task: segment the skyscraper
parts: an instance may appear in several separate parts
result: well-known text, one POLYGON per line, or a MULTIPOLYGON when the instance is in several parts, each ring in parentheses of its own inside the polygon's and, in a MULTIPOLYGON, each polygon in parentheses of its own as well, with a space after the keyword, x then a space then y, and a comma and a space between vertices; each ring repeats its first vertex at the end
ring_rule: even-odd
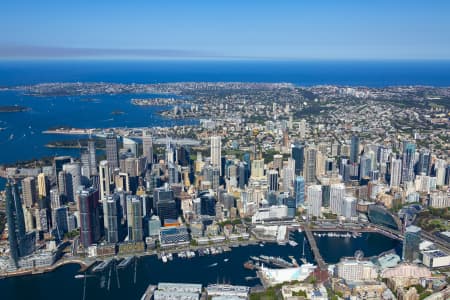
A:
POLYGON ((111 178, 110 167, 109 162, 105 160, 101 161, 100 160, 99 169, 100 172, 99 175, 100 196, 101 200, 105 200, 107 195, 111 194, 110 185, 111 178))
MULTIPOLYGON (((8 182, 5 188, 5 195, 6 209, 8 229, 8 238, 10 249, 10 259, 12 264, 17 268, 19 267, 18 261, 21 255, 19 250, 20 242, 25 235, 25 223, 23 215, 22 207, 19 199, 18 201, 13 195, 11 184, 8 182)), ((18 187, 14 186, 14 190, 18 187)))
POLYGON ((419 247, 421 240, 421 228, 420 228, 416 226, 408 226, 405 231, 404 240, 403 244, 402 259, 405 261, 412 262, 417 259, 419 258, 419 247))
POLYGON ((143 134, 142 140, 143 144, 143 156, 147 158, 147 163, 153 163, 153 141, 151 133, 149 131, 145 131, 143 134))
POLYGON ((296 206, 297 208, 304 204, 305 200, 305 182, 303 177, 301 176, 297 176, 294 182, 294 191, 296 203, 296 206))
POLYGON ((141 199, 137 196, 127 195, 127 212, 128 234, 128 240, 137 242, 138 241, 142 241, 144 237, 143 234, 143 216, 141 199))
POLYGON ((298 143, 295 143, 292 148, 291 150, 291 154, 292 158, 295 162, 295 173, 296 175, 300 175, 303 171, 304 157, 304 146, 298 143))
POLYGON ((76 200, 77 191, 78 189, 81 185, 81 165, 78 163, 73 163, 64 164, 63 166, 63 170, 66 174, 66 185, 67 197, 68 201, 73 202, 76 200))
POLYGON ((307 188, 307 197, 308 215, 318 217, 321 215, 322 199, 322 190, 321 185, 312 185, 307 188))
POLYGON ((415 154, 416 148, 415 144, 404 140, 403 145, 402 170, 402 177, 401 181, 406 182, 413 181, 415 177, 414 170, 415 158, 415 154))
POLYGON ((419 159, 417 167, 417 174, 425 173, 425 175, 430 175, 431 161, 431 156, 430 151, 426 150, 422 151, 421 151, 419 155, 419 159))
POLYGON ((219 167, 220 169, 220 174, 222 174, 221 159, 221 137, 219 136, 211 136, 211 164, 216 167, 219 167))
POLYGON ((22 180, 22 187, 23 199, 25 206, 29 208, 33 206, 36 202, 37 199, 36 182, 34 177, 27 177, 22 180))
POLYGON ((78 205, 80 225, 80 238, 82 245, 86 248, 96 242, 100 237, 99 205, 99 199, 98 190, 93 189, 89 189, 77 190, 78 205))
POLYGON ((343 200, 342 207, 342 211, 341 215, 348 219, 349 219, 356 216, 356 205, 357 201, 355 197, 347 196, 345 196, 343 200))
POLYGON ((269 170, 268 175, 269 191, 278 191, 278 173, 277 171, 272 169, 273 170, 269 170))
POLYGON ((44 173, 40 173, 37 177, 38 183, 38 197, 40 198, 44 198, 48 196, 49 196, 50 186, 50 184, 47 177, 44 173))
POLYGON ((360 161, 359 176, 360 181, 361 179, 369 177, 370 172, 372 169, 372 160, 370 156, 364 153, 361 157, 360 161))
POLYGON ((357 135, 353 135, 351 139, 350 158, 350 163, 354 164, 358 162, 359 150, 360 141, 358 136, 357 135))
POLYGON ((345 185, 341 183, 337 184, 332 184, 330 187, 330 208, 332 212, 333 213, 337 215, 342 215, 342 210, 343 202, 345 195, 345 185))
POLYGON ((117 138, 115 135, 108 135, 106 138, 106 158, 109 164, 110 169, 113 170, 117 168, 119 168, 119 154, 117 138))
POLYGON ((305 156, 304 167, 303 175, 306 183, 315 183, 316 181, 316 176, 315 178, 316 172, 316 160, 317 152, 316 148, 312 147, 308 147, 305 152, 305 156))
POLYGON ((394 158, 391 161, 390 180, 390 187, 399 187, 401 183, 402 165, 402 160, 394 158))
POLYGON ((119 240, 119 234, 118 229, 119 227, 118 210, 120 198, 119 195, 115 194, 108 197, 105 204, 107 205, 107 214, 104 218, 106 238, 109 243, 117 243, 119 240))

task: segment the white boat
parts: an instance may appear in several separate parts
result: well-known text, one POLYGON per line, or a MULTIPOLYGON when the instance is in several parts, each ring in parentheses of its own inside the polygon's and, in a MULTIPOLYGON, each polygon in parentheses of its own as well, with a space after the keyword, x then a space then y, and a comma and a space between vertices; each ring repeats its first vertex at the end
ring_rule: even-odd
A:
POLYGON ((290 240, 288 241, 290 242, 288 242, 290 246, 294 247, 298 245, 299 244, 294 241, 290 240))
POLYGON ((209 267, 214 267, 218 265, 217 261, 216 263, 214 263, 208 266, 209 267))
POLYGON ((164 255, 161 256, 163 263, 167 263, 167 261, 168 261, 166 256, 164 255))
POLYGON ((225 257, 224 262, 228 262, 229 260, 230 259, 226 258, 225 257))

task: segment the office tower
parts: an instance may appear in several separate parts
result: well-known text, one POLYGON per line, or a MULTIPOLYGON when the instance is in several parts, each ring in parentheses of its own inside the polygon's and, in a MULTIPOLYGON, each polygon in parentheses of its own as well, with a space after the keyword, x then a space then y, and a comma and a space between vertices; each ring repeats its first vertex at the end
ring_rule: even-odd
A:
POLYGON ((324 152, 318 151, 316 153, 316 167, 315 176, 318 177, 319 177, 325 174, 325 157, 323 153, 324 152))
POLYGON ((173 190, 171 190, 167 184, 163 187, 154 189, 153 206, 154 212, 158 215, 162 223, 165 224, 165 220, 170 219, 178 219, 178 212, 176 203, 174 199, 174 195, 173 190))
POLYGON ((402 259, 405 261, 412 262, 418 259, 419 259, 419 247, 421 240, 421 228, 420 228, 416 226, 408 226, 405 231, 404 238, 402 255, 402 259))
POLYGON ((264 160, 262 159, 256 159, 252 161, 251 166, 251 177, 255 179, 260 179, 264 178, 264 160))
POLYGON ((221 137, 219 136, 212 136, 211 139, 211 164, 216 167, 219 167, 220 171, 220 174, 222 174, 221 161, 221 137))
POLYGON ((201 215, 215 216, 216 214, 215 205, 216 207, 216 200, 214 196, 213 195, 206 192, 199 195, 201 203, 201 215))
POLYGON ((312 185, 307 188, 307 199, 308 215, 311 216, 319 217, 321 215, 322 199, 322 189, 321 185, 312 185))
POLYGON ((119 167, 119 154, 117 138, 115 135, 108 135, 106 138, 106 160, 108 161, 110 170, 112 171, 119 167))
POLYGON ((248 167, 243 162, 239 162, 237 169, 238 177, 238 186, 240 189, 244 189, 245 186, 248 182, 248 176, 249 174, 247 173, 248 167))
POLYGON ((63 165, 63 170, 66 174, 66 186, 67 198, 69 202, 74 202, 76 198, 77 192, 77 191, 81 185, 81 165, 78 163, 69 163, 63 165))
POLYGON ((332 184, 330 187, 330 208, 332 212, 333 213, 337 215, 342 215, 342 205, 345 195, 345 185, 341 183, 339 184, 332 184))
POLYGON ((61 205, 61 198, 57 188, 52 188, 50 191, 50 205, 52 209, 55 209, 60 207, 61 205))
POLYGON ((447 166, 447 162, 443 159, 436 159, 435 162, 434 166, 436 181, 436 185, 439 186, 444 186, 445 184, 446 170, 447 166))
POLYGON ((294 173, 294 169, 292 168, 288 165, 289 166, 285 166, 282 170, 283 182, 283 191, 286 192, 290 192, 290 188, 292 187, 294 180, 295 175, 294 173))
POLYGON ((269 187, 268 185, 269 191, 278 191, 278 172, 275 170, 269 170, 268 175, 267 174, 268 178, 269 187))
POLYGON ((402 165, 402 160, 394 158, 391 160, 390 179, 390 187, 399 187, 401 183, 402 165))
POLYGON ((67 199, 67 175, 65 171, 60 171, 58 174, 58 190, 59 194, 64 200, 65 202, 67 199))
POLYGON ((69 211, 67 206, 63 206, 52 210, 52 221, 53 227, 56 232, 55 236, 59 238, 58 239, 62 240, 64 234, 68 232, 69 231, 68 216, 68 211, 69 211))
POLYGON ((343 198, 341 215, 348 219, 352 218, 357 216, 356 211, 356 205, 357 201, 355 197, 347 196, 346 196, 343 198))
POLYGON ((104 216, 104 222, 106 238, 107 242, 113 244, 119 242, 119 219, 118 214, 120 203, 120 197, 118 194, 114 194, 107 197, 106 203, 103 204, 107 206, 107 215, 104 216))
POLYGON ((358 161, 359 151, 360 141, 358 136, 357 135, 353 135, 351 139, 350 156, 350 163, 352 164, 356 164, 358 161))
POLYGON ((168 166, 168 177, 169 175, 168 181, 170 185, 177 184, 179 183, 179 174, 177 166, 173 163, 169 163, 168 166))
MULTIPOLYGON (((11 262, 17 269, 19 266, 18 262, 21 255, 19 248, 21 239, 25 236, 25 222, 23 216, 22 205, 21 207, 20 198, 18 202, 13 195, 11 184, 8 182, 5 188, 5 194, 6 210, 8 229, 8 238, 10 249, 10 256, 11 262)), ((14 185, 14 190, 16 187, 14 185)))
POLYGON ((419 174, 423 173, 426 175, 430 175, 431 163, 431 156, 430 151, 426 150, 424 150, 420 152, 419 156, 419 160, 417 166, 417 174, 419 174))
POLYGON ((414 170, 415 158, 415 154, 416 148, 415 144, 410 142, 404 141, 403 144, 402 170, 402 176, 401 183, 406 182, 413 181, 415 177, 414 170))
POLYGON ((371 170, 372 170, 372 160, 370 156, 364 153, 361 157, 360 160, 359 179, 368 178, 371 170))
POLYGON ((97 242, 100 237, 99 198, 99 194, 97 190, 90 188, 88 189, 81 189, 77 191, 77 198, 79 215, 80 227, 80 238, 82 245, 86 248, 93 244, 97 242))
POLYGON ((71 157, 69 156, 58 156, 60 157, 55 157, 53 163, 53 174, 55 177, 57 181, 57 185, 59 186, 59 174, 63 169, 63 165, 71 162, 71 157))
POLYGON ((142 141, 143 145, 143 156, 147 158, 147 163, 153 163, 153 139, 151 133, 148 131, 146 131, 144 132, 143 133, 142 141))
POLYGON ((208 167, 203 168, 202 172, 204 181, 209 181, 211 184, 211 188, 215 190, 219 187, 220 177, 220 171, 219 167, 210 166, 206 166, 208 167))
POLYGON ((49 192, 50 184, 47 177, 44 173, 40 173, 37 177, 38 185, 38 197, 40 198, 44 198, 48 196, 49 196, 49 192))
POLYGON ((137 242, 138 241, 142 241, 144 237, 143 234, 143 216, 141 199, 136 196, 127 195, 127 212, 128 234, 128 240, 137 242))
POLYGON ((331 186, 328 184, 322 186, 322 205, 325 207, 330 207, 330 200, 331 186))
POLYGON ((129 138, 123 137, 122 141, 123 145, 123 151, 133 156, 130 157, 137 157, 138 155, 138 147, 137 142, 129 138))
POLYGON ((100 197, 103 201, 105 199, 107 195, 111 194, 111 189, 110 185, 111 179, 110 166, 108 161, 104 160, 100 161, 99 168, 99 179, 100 193, 100 197))
POLYGON ((150 220, 148 222, 148 226, 149 236, 152 237, 159 237, 161 226, 161 222, 158 216, 152 216, 150 220))
POLYGON ((185 146, 182 146, 177 149, 177 160, 178 164, 185 167, 189 165, 190 163, 190 153, 189 149, 185 146))
POLYGON ((305 152, 304 168, 303 175, 304 178, 306 183, 315 183, 316 181, 316 163, 317 151, 316 149, 312 147, 308 147, 305 152))
POLYGON ((89 164, 90 174, 91 176, 95 176, 98 175, 97 166, 96 154, 96 150, 95 141, 91 139, 89 139, 88 142, 88 148, 87 148, 89 156, 89 164))
POLYGON ((304 146, 298 143, 295 143, 292 148, 291 151, 291 156, 292 158, 295 162, 295 170, 294 170, 296 175, 301 175, 301 172, 303 172, 304 156, 304 146))
POLYGON ((305 200, 305 182, 303 177, 301 176, 297 176, 294 182, 294 193, 296 202, 296 206, 297 208, 304 204, 305 200))
POLYGON ((450 165, 447 165, 446 172, 445 186, 446 185, 450 185, 450 165))
POLYGON ((27 177, 22 180, 22 185, 23 201, 25 206, 29 208, 34 206, 34 203, 35 205, 37 199, 36 182, 34 177, 27 177))
POLYGON ((283 156, 279 154, 275 154, 273 157, 273 168, 279 171, 281 171, 283 162, 283 156))

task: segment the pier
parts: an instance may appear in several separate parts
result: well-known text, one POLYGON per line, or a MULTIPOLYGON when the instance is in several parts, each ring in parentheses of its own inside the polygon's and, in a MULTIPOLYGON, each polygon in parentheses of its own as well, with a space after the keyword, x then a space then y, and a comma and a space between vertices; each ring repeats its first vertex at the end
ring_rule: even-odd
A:
POLYGON ((314 257, 320 270, 328 270, 328 266, 327 265, 323 259, 318 248, 315 240, 313 236, 312 232, 309 228, 305 227, 304 226, 304 231, 310 245, 310 247, 314 255, 314 257))

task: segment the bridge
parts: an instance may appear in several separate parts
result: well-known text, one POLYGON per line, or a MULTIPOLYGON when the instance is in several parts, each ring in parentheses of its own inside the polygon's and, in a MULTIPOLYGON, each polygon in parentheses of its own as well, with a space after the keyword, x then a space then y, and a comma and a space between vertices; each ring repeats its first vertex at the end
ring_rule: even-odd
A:
POLYGON ((323 259, 317 246, 317 244, 313 236, 311 229, 310 229, 305 226, 304 229, 304 231, 310 245, 311 250, 313 251, 314 257, 318 265, 320 270, 328 270, 328 266, 327 265, 323 259))

